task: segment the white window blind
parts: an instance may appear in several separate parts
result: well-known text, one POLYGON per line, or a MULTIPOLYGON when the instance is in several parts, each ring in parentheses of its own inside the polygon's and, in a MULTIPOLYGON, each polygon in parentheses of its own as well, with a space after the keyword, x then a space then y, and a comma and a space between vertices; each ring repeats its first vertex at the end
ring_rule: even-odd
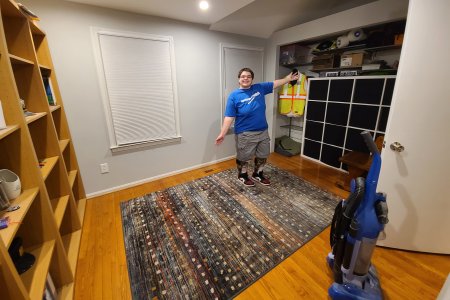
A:
POLYGON ((112 150, 139 146, 150 143, 160 144, 180 140, 179 118, 177 101, 173 41, 171 37, 142 34, 117 32, 108 30, 95 30, 94 35, 98 45, 97 52, 100 80, 102 86, 112 150))

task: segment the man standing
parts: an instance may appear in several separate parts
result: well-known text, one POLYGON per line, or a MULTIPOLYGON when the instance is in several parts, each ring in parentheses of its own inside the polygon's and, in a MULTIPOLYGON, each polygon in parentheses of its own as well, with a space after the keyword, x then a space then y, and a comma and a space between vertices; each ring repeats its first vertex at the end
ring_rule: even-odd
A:
POLYGON ((272 93, 274 89, 291 81, 298 80, 300 74, 296 73, 291 73, 284 78, 276 80, 272 82, 265 82, 253 84, 254 72, 249 68, 242 68, 238 74, 240 88, 235 90, 228 97, 222 129, 215 142, 218 146, 222 143, 233 121, 235 121, 236 160, 238 172, 238 179, 246 186, 255 186, 254 180, 264 185, 270 185, 270 181, 264 176, 263 172, 264 166, 270 153, 270 139, 268 133, 268 124, 266 118, 266 112, 265 95, 272 93), (251 180, 248 175, 248 161, 255 157, 255 164, 251 180))

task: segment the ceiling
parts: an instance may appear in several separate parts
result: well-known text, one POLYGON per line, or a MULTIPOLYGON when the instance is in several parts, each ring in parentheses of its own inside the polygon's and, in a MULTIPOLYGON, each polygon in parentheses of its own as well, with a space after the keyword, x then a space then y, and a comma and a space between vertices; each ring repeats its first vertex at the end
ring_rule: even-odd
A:
POLYGON ((168 18, 177 20, 209 25, 211 30, 221 31, 264 38, 269 38, 273 32, 284 29, 322 17, 372 2, 377 0, 208 0, 210 7, 208 11, 201 11, 198 6, 199 0, 126 0, 65 0, 79 3, 143 14, 168 18))

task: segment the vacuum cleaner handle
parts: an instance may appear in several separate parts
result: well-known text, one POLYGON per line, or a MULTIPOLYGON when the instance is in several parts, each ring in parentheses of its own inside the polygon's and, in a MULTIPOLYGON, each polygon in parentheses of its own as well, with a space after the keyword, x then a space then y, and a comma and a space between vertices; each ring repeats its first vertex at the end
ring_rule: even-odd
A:
POLYGON ((368 131, 364 131, 360 133, 362 135, 365 142, 369 150, 373 153, 380 154, 380 153, 371 135, 368 131))

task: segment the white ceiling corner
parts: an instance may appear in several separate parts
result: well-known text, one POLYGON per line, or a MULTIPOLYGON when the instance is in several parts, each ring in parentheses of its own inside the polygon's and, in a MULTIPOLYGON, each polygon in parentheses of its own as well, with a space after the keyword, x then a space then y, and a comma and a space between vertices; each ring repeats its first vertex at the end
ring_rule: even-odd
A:
POLYGON ((377 0, 208 0, 210 4, 209 10, 205 11, 200 10, 199 5, 200 0, 114 0, 64 0, 67 1, 102 7, 142 14, 168 18, 176 20, 209 25, 211 30, 226 32, 263 38, 269 38, 274 32, 336 13, 372 2, 377 0))
POLYGON ((202 11, 199 7, 200 0, 125 0, 65 0, 67 1, 79 3, 125 11, 142 14, 163 17, 183 21, 194 23, 205 24, 210 25, 222 19, 254 1, 255 0, 208 0, 210 8, 206 11, 202 11))

